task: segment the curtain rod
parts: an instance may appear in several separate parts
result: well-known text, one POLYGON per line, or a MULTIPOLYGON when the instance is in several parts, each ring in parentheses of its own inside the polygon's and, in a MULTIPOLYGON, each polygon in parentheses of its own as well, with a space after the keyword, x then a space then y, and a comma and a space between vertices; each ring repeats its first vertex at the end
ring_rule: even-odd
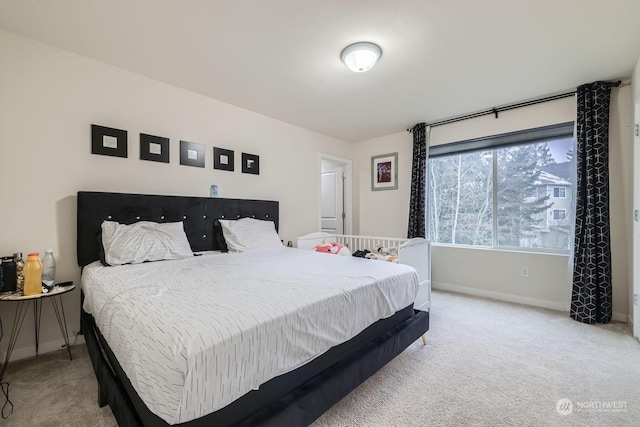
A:
MULTIPOLYGON (((487 115, 494 114, 496 119, 497 119, 500 112, 507 111, 519 108, 533 105, 574 96, 577 92, 577 90, 573 90, 568 92, 536 99, 521 102, 493 108, 477 112, 448 119, 441 120, 427 125, 428 126, 433 127, 457 122, 479 117, 487 115)), ((621 85, 621 81, 611 82, 612 86, 617 87, 621 85)), ((412 127, 406 130, 412 132, 412 127)))

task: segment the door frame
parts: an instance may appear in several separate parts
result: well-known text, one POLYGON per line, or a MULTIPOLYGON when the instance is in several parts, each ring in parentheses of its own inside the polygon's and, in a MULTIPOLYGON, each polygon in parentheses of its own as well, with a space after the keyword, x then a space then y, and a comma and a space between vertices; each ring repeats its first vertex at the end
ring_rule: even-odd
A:
POLYGON ((353 210, 352 205, 353 193, 352 189, 353 185, 352 173, 353 174, 352 160, 328 154, 319 153, 317 161, 317 202, 318 206, 317 211, 317 230, 321 230, 322 226, 321 217, 322 212, 321 209, 321 184, 322 160, 329 160, 343 164, 345 168, 345 176, 344 201, 345 199, 344 211, 346 215, 344 234, 352 234, 353 220, 353 210))
POLYGON ((634 165, 633 168, 633 204, 634 208, 633 229, 633 288, 630 297, 629 309, 630 307, 629 319, 632 323, 633 329, 633 335, 640 340, 640 301, 635 301, 640 298, 640 218, 636 218, 635 215, 640 215, 640 137, 636 133, 636 127, 640 125, 640 97, 634 101, 633 150, 634 165))

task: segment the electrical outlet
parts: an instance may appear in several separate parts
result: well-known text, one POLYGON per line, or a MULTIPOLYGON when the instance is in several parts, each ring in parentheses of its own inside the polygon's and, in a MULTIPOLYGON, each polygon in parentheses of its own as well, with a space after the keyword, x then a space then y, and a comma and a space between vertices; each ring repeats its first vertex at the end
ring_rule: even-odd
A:
POLYGON ((525 266, 522 266, 521 269, 521 277, 526 278, 530 277, 529 276, 529 268, 525 266))

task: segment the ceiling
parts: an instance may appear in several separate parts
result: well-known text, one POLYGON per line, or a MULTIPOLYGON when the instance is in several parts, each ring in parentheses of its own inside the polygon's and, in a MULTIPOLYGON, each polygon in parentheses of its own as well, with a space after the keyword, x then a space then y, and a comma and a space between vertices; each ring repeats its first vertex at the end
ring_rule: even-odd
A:
POLYGON ((629 77, 640 55, 640 1, 636 0, 297 0, 0 0, 0 28, 5 29, 151 78, 346 141, 360 141, 401 131, 421 121, 429 122, 569 90, 586 82, 629 77), (384 55, 369 73, 351 73, 338 58, 343 47, 359 40, 380 44, 384 55))

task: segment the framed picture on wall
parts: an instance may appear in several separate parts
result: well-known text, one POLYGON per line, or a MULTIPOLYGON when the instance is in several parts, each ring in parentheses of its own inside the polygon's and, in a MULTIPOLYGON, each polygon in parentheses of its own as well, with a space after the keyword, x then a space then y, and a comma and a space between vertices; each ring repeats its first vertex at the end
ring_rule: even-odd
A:
POLYGON ((198 167, 205 168, 205 161, 204 156, 205 148, 204 144, 197 143, 185 141, 180 141, 180 164, 182 165, 198 167))
POLYGON ((214 169, 229 171, 234 171, 234 151, 232 150, 225 149, 214 147, 214 169))
POLYGON ((140 136, 140 160, 146 160, 166 163, 170 163, 169 152, 169 138, 167 138, 141 133, 140 136))
POLYGON ((123 130, 106 127, 98 125, 92 124, 91 129, 92 137, 92 141, 91 145, 92 149, 92 154, 104 155, 118 157, 127 158, 127 131, 123 130))
POLYGON ((242 173, 253 174, 259 175, 260 171, 260 160, 258 155, 242 153, 242 173))
POLYGON ((372 156, 371 161, 371 187, 372 191, 387 190, 395 190, 398 188, 397 179, 397 166, 398 152, 382 155, 372 156))

